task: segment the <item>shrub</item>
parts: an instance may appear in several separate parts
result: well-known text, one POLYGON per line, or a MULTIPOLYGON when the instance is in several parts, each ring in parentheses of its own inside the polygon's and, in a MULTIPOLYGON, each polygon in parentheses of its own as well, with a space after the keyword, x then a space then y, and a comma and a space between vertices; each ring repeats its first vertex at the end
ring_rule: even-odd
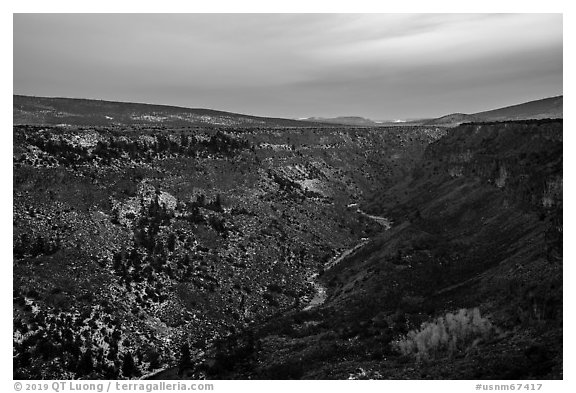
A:
POLYGON ((403 338, 394 342, 394 347, 404 355, 410 355, 415 356, 418 361, 423 361, 442 356, 446 354, 451 356, 460 351, 467 351, 475 346, 482 340, 488 339, 495 331, 494 327, 488 319, 481 316, 478 308, 467 310, 461 308, 457 314, 449 313, 442 317, 437 318, 435 321, 423 323, 419 330, 412 330, 403 338))
POLYGON ((280 304, 279 303, 274 297, 275 296, 270 293, 267 292, 263 294, 263 298, 268 302, 268 304, 274 307, 279 307, 280 304))

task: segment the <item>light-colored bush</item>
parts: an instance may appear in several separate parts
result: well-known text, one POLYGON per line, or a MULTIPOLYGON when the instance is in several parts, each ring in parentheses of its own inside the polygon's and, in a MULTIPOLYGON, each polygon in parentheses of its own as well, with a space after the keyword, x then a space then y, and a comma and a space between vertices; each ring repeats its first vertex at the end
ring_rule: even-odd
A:
POLYGON ((452 356, 459 351, 466 351, 475 346, 482 340, 486 339, 493 335, 495 330, 490 321, 486 318, 482 317, 478 308, 472 309, 460 309, 457 314, 449 313, 442 317, 437 318, 435 321, 423 323, 419 330, 412 330, 403 338, 394 342, 394 346, 404 355, 414 355, 418 361, 427 360, 446 355, 452 356))

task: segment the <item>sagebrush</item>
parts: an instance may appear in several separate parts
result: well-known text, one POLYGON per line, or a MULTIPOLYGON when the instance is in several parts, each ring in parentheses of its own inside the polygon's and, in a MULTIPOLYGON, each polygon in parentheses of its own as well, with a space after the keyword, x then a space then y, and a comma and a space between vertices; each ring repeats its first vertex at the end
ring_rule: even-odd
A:
POLYGON ((482 317, 478 308, 472 309, 460 309, 456 314, 450 313, 440 317, 431 322, 424 322, 419 330, 411 330, 406 336, 401 339, 396 341, 394 345, 402 354, 415 356, 417 360, 421 361, 443 356, 451 356, 460 351, 467 351, 477 345, 481 340, 485 340, 494 334, 496 330, 489 319, 482 317))

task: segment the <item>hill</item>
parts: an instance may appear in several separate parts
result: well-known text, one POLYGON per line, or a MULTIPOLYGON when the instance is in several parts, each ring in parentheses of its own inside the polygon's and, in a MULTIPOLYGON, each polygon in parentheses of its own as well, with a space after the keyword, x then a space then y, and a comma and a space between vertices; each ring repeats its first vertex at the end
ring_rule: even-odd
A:
POLYGON ((515 105, 493 110, 481 112, 473 114, 484 121, 502 121, 517 120, 554 118, 563 118, 563 96, 559 96, 527 102, 522 104, 515 105))
POLYGON ((311 117, 303 120, 321 123, 334 124, 344 125, 359 126, 376 126, 380 124, 369 119, 357 116, 340 116, 342 117, 329 118, 315 117, 311 117))
POLYGON ((448 115, 432 120, 423 123, 430 126, 434 125, 441 126, 453 127, 463 123, 472 122, 480 120, 479 118, 474 115, 470 115, 461 113, 456 113, 448 115))
POLYGON ((171 106, 96 100, 68 98, 34 97, 29 96, 13 95, 13 124, 40 125, 106 126, 170 126, 175 127, 212 125, 217 126, 265 127, 297 127, 316 126, 316 123, 287 119, 260 117, 206 109, 186 108, 171 106))
POLYGON ((430 126, 436 125, 449 126, 455 126, 466 122, 491 121, 504 121, 552 118, 551 119, 563 118, 563 96, 557 96, 506 107, 472 114, 467 114, 457 113, 448 115, 435 119, 424 121, 422 124, 430 126))

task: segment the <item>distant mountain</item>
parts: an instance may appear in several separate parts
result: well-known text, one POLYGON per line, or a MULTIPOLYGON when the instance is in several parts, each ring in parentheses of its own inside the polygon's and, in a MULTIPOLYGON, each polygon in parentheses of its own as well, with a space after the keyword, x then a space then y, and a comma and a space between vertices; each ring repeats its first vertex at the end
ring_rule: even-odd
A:
POLYGON ((321 123, 338 124, 344 125, 363 126, 375 126, 380 124, 369 119, 357 116, 341 116, 339 117, 331 118, 313 117, 307 118, 302 120, 321 123))
POLYGON ((558 97, 553 97, 524 103, 493 110, 476 113, 475 115, 486 121, 526 120, 530 119, 557 118, 563 118, 563 96, 556 96, 558 97))
POLYGON ((521 120, 550 118, 554 119, 559 118, 563 118, 563 96, 557 96, 506 107, 472 114, 456 113, 425 121, 423 125, 433 125, 454 126, 467 122, 490 121, 502 121, 521 120))
POLYGON ((78 126, 82 125, 103 126, 121 125, 172 126, 192 126, 211 125, 257 127, 263 126, 272 127, 298 127, 315 126, 319 124, 289 119, 260 117, 207 109, 177 107, 173 106, 106 101, 86 99, 40 97, 13 95, 13 125, 25 124, 32 125, 58 125, 62 124, 78 126))
POLYGON ((455 126, 460 124, 469 122, 480 121, 481 119, 476 116, 462 113, 453 113, 455 114, 446 115, 436 119, 431 120, 426 122, 425 125, 432 125, 451 126, 455 126))
POLYGON ((331 118, 313 117, 298 120, 290 119, 261 117, 207 109, 136 103, 119 102, 85 99, 41 97, 13 95, 13 124, 44 125, 107 126, 120 125, 165 126, 203 126, 207 125, 253 127, 303 127, 324 124, 375 127, 373 126, 397 125, 456 126, 463 123, 485 121, 500 121, 555 118, 563 118, 563 95, 473 114, 455 113, 438 118, 403 122, 378 122, 358 116, 343 116, 331 118))

